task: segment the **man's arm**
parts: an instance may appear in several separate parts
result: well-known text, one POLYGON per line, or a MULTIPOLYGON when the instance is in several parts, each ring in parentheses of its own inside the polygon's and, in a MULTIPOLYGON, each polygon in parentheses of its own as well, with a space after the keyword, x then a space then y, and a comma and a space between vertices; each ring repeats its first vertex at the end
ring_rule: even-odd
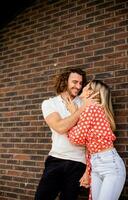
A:
POLYGON ((80 114, 83 110, 85 108, 81 107, 77 110, 71 115, 63 119, 61 117, 59 114, 60 113, 55 112, 48 115, 45 119, 45 120, 48 125, 48 126, 56 131, 61 134, 67 133, 68 130, 75 125, 79 118, 80 114))
POLYGON ((49 127, 56 131, 57 132, 61 134, 64 134, 68 132, 70 128, 72 128, 77 122, 81 113, 82 113, 86 106, 96 102, 97 101, 92 98, 94 97, 99 93, 95 93, 97 94, 94 94, 90 97, 86 99, 86 105, 84 105, 79 108, 73 113, 69 116, 64 118, 65 119, 62 119, 58 112, 53 112, 49 114, 49 115, 45 117, 45 120, 49 127))

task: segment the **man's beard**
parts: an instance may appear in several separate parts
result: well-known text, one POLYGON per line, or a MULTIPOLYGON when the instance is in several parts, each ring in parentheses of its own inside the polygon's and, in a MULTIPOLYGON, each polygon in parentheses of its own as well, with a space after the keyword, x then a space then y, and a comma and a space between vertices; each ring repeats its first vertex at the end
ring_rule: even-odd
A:
POLYGON ((78 97, 78 95, 80 91, 75 88, 70 88, 72 89, 67 89, 67 91, 71 98, 75 98, 77 95, 78 97), (76 94, 74 95, 72 91, 73 89, 77 90, 76 94))

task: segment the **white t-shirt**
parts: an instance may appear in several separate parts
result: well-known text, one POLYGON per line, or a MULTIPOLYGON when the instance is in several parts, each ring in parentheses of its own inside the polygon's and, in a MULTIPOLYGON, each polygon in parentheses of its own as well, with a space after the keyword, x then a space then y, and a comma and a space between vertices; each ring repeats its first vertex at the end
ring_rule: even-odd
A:
MULTIPOLYGON (((52 129, 50 129, 52 133, 52 147, 49 153, 49 155, 50 155, 57 158, 66 159, 80 162, 85 163, 85 147, 80 146, 73 144, 71 144, 68 138, 66 133, 64 134, 60 134, 55 131, 52 129)), ((44 118, 45 118, 50 114, 54 112, 58 112, 61 117, 64 118, 70 115, 69 111, 66 108, 60 95, 55 97, 44 100, 42 104, 42 110, 44 118)), ((79 107, 81 104, 81 102, 79 98, 77 96, 74 100, 75 104, 76 102, 79 107)))

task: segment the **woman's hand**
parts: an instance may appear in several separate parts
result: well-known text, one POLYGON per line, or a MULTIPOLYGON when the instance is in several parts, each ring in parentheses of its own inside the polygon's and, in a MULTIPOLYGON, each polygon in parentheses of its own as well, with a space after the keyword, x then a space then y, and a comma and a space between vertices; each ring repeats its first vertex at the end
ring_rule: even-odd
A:
POLYGON ((89 188, 90 186, 90 176, 87 171, 87 169, 80 180, 80 186, 82 186, 86 188, 89 188))
POLYGON ((63 95, 63 97, 64 103, 68 111, 72 114, 78 109, 78 106, 73 102, 68 94, 67 94, 63 95))
POLYGON ((68 99, 66 103, 66 107, 68 111, 72 114, 78 109, 78 106, 70 99, 68 99))

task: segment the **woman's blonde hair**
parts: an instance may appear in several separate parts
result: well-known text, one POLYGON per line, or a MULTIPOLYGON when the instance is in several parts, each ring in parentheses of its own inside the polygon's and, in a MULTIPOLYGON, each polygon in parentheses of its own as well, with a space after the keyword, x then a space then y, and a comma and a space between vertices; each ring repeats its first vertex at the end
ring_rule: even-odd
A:
POLYGON ((116 129, 115 121, 114 118, 114 114, 112 105, 111 94, 109 86, 102 82, 102 81, 94 79, 95 80, 90 81, 90 84, 89 82, 91 89, 95 92, 93 93, 99 92, 99 95, 97 96, 96 97, 103 107, 104 107, 105 113, 110 123, 110 125, 113 131, 116 129))

